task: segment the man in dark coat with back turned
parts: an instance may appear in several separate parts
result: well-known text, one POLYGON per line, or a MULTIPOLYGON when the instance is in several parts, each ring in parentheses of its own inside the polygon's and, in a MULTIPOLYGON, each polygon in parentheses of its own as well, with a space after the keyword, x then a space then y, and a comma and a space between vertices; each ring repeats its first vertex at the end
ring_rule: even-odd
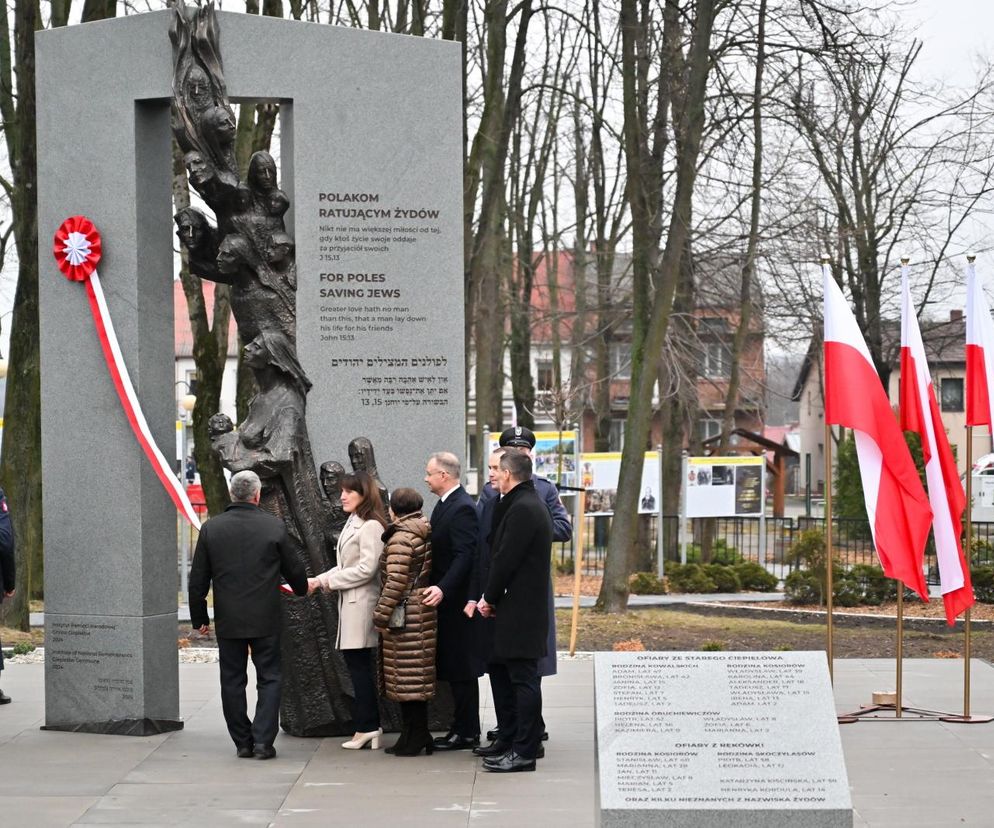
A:
POLYGON ((223 513, 204 524, 199 535, 189 579, 189 603, 192 625, 205 635, 209 628, 206 594, 213 582, 216 631, 219 654, 222 707, 228 730, 236 746, 238 758, 272 759, 276 754, 273 744, 278 731, 281 686, 280 639, 281 614, 280 575, 299 597, 307 594, 308 583, 305 569, 291 548, 284 522, 259 508, 261 481, 254 471, 242 471, 231 477, 230 490, 232 502, 223 513), (257 703, 254 720, 248 718, 245 690, 247 683, 247 661, 250 650, 257 677, 257 703))
POLYGON ((493 659, 489 667, 496 705, 507 711, 500 725, 510 732, 510 746, 505 754, 484 759, 484 769, 494 772, 534 771, 542 733, 542 699, 537 660, 547 653, 549 566, 553 527, 548 510, 536 492, 532 479, 532 461, 525 453, 505 452, 499 462, 498 486, 502 496, 495 509, 491 551, 492 555, 488 582, 478 609, 483 616, 496 618, 493 659))
MULTIPOLYGON (((6 498, 2 489, 0 489, 0 605, 5 597, 10 598, 15 594, 15 546, 13 529, 6 498)), ((11 703, 11 698, 0 690, 0 705, 11 703)), ((2 650, 0 650, 0 676, 4 668, 2 650)))
POLYGON ((431 586, 424 593, 423 604, 438 607, 436 663, 437 678, 449 682, 454 702, 453 721, 446 736, 434 739, 435 750, 471 749, 479 745, 480 728, 478 679, 482 674, 482 665, 476 652, 474 624, 462 611, 466 603, 477 535, 478 522, 475 504, 461 484, 461 468, 458 458, 450 452, 436 452, 430 456, 426 465, 425 481, 432 492, 440 498, 430 517, 432 550, 431 586))

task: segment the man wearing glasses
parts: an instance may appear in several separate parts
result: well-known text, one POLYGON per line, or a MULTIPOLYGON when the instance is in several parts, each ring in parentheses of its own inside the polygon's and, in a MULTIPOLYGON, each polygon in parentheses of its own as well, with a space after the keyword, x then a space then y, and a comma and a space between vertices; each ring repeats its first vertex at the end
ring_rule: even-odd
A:
POLYGON ((478 679, 483 673, 477 651, 473 621, 462 612, 466 603, 478 530, 478 521, 475 503, 461 485, 461 468, 458 458, 450 452, 436 452, 430 456, 426 465, 425 480, 431 492, 440 498, 430 517, 432 553, 431 585, 425 592, 422 603, 438 608, 438 637, 436 655, 436 678, 449 682, 454 700, 453 721, 446 736, 435 739, 435 750, 452 750, 471 749, 479 745, 480 728, 478 679))

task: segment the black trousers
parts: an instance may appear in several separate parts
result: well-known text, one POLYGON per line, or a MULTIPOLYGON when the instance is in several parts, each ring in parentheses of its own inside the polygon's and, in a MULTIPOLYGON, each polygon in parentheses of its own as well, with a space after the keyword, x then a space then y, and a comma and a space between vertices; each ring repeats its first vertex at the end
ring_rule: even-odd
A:
POLYGON ((369 732, 377 730, 380 726, 379 706, 376 686, 374 660, 375 648, 362 648, 360 649, 345 649, 341 651, 352 679, 354 694, 352 705, 352 718, 357 732, 369 732))
POLYGON ((278 731, 280 698, 282 680, 279 635, 255 638, 218 638, 222 708, 230 736, 237 746, 272 746, 278 731), (256 672, 257 702, 254 719, 250 721, 247 715, 246 687, 247 683, 247 662, 250 649, 253 664, 256 672))
POLYGON ((543 730, 541 685, 537 667, 538 659, 509 659, 502 662, 491 663, 488 667, 498 721, 499 739, 510 743, 514 752, 527 759, 536 758, 543 730))
POLYGON ((481 731, 479 713, 479 687, 478 680, 474 679, 449 682, 453 697, 454 705, 451 731, 465 738, 478 738, 481 731))

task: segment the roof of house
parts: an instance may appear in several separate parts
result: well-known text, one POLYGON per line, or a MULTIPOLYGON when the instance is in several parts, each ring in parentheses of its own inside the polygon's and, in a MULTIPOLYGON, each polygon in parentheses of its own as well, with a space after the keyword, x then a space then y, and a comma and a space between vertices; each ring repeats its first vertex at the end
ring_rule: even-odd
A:
MULTIPOLYGON (((963 365, 965 361, 965 319, 952 313, 950 318, 943 320, 920 320, 920 328, 928 362, 931 367, 946 367, 963 365)), ((822 327, 819 321, 812 336, 793 390, 792 399, 796 401, 800 399, 811 370, 821 365, 822 327)), ((883 349, 893 370, 900 365, 901 329, 900 320, 885 320, 882 331, 883 349)))

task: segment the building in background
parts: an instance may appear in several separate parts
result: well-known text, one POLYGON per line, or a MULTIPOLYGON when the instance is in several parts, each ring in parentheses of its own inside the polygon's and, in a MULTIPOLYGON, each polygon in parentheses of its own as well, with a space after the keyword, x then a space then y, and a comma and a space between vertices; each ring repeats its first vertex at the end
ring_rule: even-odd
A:
MULTIPOLYGON (((965 398, 964 393, 965 363, 964 359, 965 324, 961 310, 951 310, 947 320, 919 320, 929 368, 943 422, 961 474, 966 472, 965 398)), ((812 492, 823 496, 825 487, 825 450, 824 395, 822 363, 822 335, 820 327, 812 338, 795 383, 793 397, 799 404, 800 462, 801 474, 810 463, 812 492)), ((900 390, 900 321, 890 320, 883 325, 884 347, 892 370, 887 391, 896 416, 900 390)), ((991 451, 991 439, 985 427, 974 430, 974 458, 991 451)), ((805 482, 802 478, 800 484, 803 490, 805 482)))

